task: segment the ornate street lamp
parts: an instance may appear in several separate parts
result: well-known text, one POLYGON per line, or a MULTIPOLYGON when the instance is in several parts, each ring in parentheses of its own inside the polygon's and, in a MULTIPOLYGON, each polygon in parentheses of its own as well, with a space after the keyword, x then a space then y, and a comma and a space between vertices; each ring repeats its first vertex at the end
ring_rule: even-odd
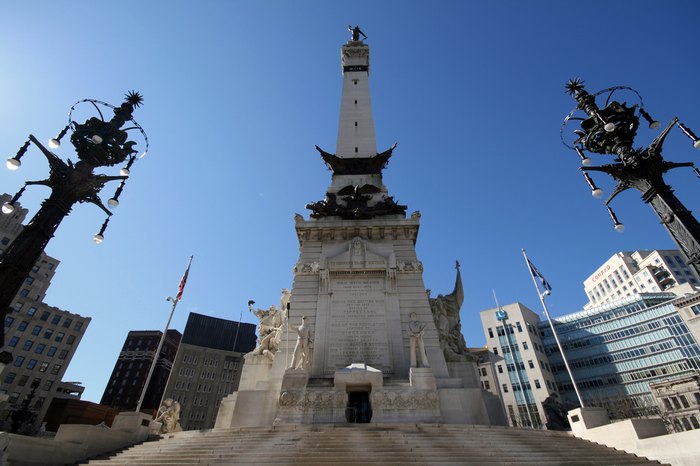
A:
MULTIPOLYGON (((616 231, 622 232, 624 228, 609 205, 613 198, 630 187, 642 192, 642 200, 650 205, 659 217, 661 222, 688 259, 688 264, 700 274, 700 224, 673 193, 673 189, 664 182, 663 174, 673 168, 695 166, 692 162, 677 163, 664 160, 661 153, 664 140, 675 125, 692 141, 693 148, 700 149, 700 139, 675 116, 665 128, 646 148, 632 148, 641 117, 647 122, 650 129, 656 129, 660 126, 658 121, 654 120, 644 108, 642 98, 636 90, 623 86, 616 86, 591 94, 586 91, 581 80, 573 79, 566 84, 566 91, 576 99, 577 105, 565 119, 561 129, 562 142, 577 153, 581 160, 583 176, 591 189, 593 197, 600 197, 602 192, 586 172, 595 171, 607 173, 617 181, 617 185, 605 204, 616 231), (613 163, 599 166, 591 166, 591 161, 584 151, 614 156, 613 163), (611 98, 616 91, 630 91, 638 102, 630 107, 611 98), (574 130, 576 138, 571 145, 564 140, 564 127, 572 120, 580 120, 580 127, 574 130), (600 109, 596 102, 598 96, 605 97, 604 108, 600 109)), ((693 171, 700 176, 695 167, 693 171)))
MULTIPOLYGON (((69 158, 66 162, 44 147, 32 134, 13 158, 7 159, 7 169, 16 170, 21 166, 21 160, 32 142, 46 158, 49 164, 50 172, 48 179, 37 181, 28 181, 10 201, 3 204, 2 209, 3 214, 11 214, 15 209, 15 204, 28 185, 47 185, 51 190, 50 196, 44 200, 38 212, 0 257, 0 315, 3 319, 11 310, 12 301, 64 217, 68 215, 74 204, 87 202, 97 205, 108 215, 99 232, 93 237, 96 243, 102 243, 109 218, 112 214, 103 204, 98 194, 106 183, 117 180, 121 182, 113 197, 107 201, 111 208, 118 206, 118 200, 138 153, 135 149, 136 142, 129 140, 129 131, 138 130, 145 141, 145 150, 138 158, 144 157, 148 149, 148 140, 144 131, 132 118, 133 110, 142 104, 143 98, 138 92, 129 92, 124 102, 118 107, 97 100, 87 99, 78 102, 70 109, 68 125, 47 143, 52 150, 60 147, 62 138, 71 130, 70 140, 77 153, 78 161, 74 164, 69 158), (81 103, 91 103, 99 116, 90 118, 82 124, 73 121, 73 110, 81 103), (125 163, 117 177, 93 173, 95 169, 125 163), (105 121, 101 108, 112 109, 114 115, 109 121, 105 121), (123 128, 129 122, 129 127, 123 128)), ((12 359, 11 353, 3 350, 0 354, 0 363, 8 364, 12 359)), ((0 329, 0 347, 4 347, 4 331, 0 329)))

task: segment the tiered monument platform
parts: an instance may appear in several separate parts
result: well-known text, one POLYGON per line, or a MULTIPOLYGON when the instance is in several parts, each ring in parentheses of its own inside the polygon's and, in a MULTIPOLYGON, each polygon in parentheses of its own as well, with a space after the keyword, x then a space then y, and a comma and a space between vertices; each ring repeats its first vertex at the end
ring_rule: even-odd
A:
POLYGON ((215 428, 349 422, 491 424, 505 423, 502 411, 494 397, 480 388, 475 363, 467 350, 461 331, 459 311, 464 296, 459 269, 453 293, 431 299, 422 280, 423 266, 415 254, 421 213, 406 214, 406 206, 397 204, 382 181, 382 174, 396 146, 377 153, 369 90, 369 48, 360 38, 359 28, 342 48, 343 88, 336 155, 317 148, 333 177, 323 200, 308 204, 310 219, 296 213, 295 222, 300 248, 291 297, 283 295, 281 318, 275 309, 255 311, 261 319, 259 349, 247 355, 238 391, 223 400, 215 428), (288 314, 285 301, 291 304, 288 314))

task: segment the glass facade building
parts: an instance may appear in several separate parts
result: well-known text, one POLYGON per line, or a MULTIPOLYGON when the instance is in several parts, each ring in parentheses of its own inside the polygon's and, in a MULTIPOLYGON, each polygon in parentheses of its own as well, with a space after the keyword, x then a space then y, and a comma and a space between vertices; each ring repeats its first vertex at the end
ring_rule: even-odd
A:
MULTIPOLYGON (((631 400, 633 408, 641 409, 655 405, 650 397, 649 383, 652 383, 693 374, 700 368, 700 347, 679 314, 674 302, 677 296, 670 293, 651 293, 628 297, 618 301, 554 319, 557 332, 577 383, 586 404, 612 407, 621 400, 631 400)), ((545 350, 562 399, 573 403, 577 401, 572 383, 565 369, 562 357, 547 322, 541 322, 538 326, 545 350)))
MULTIPOLYGON (((700 323, 700 316, 695 314, 696 307, 700 310, 700 293, 682 295, 667 292, 637 294, 574 313, 552 318, 585 406, 606 406, 612 418, 625 418, 658 413, 657 404, 652 396, 649 385, 700 374, 700 348, 698 344, 696 323, 700 323)), ((539 427, 545 419, 542 403, 551 393, 557 393, 564 404, 573 407, 579 404, 574 388, 548 322, 519 302, 480 312, 486 340, 491 370, 498 382, 496 386, 511 425, 539 427)))

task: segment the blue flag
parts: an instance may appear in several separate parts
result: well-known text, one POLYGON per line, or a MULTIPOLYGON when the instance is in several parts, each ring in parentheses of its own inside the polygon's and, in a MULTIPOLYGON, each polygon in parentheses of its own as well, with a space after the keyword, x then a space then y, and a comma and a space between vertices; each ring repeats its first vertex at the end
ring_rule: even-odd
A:
POLYGON ((547 281, 544 277, 536 268, 529 259, 527 259, 528 265, 533 276, 533 277, 537 277, 540 281, 541 282, 546 294, 550 294, 552 289, 548 282, 547 281))

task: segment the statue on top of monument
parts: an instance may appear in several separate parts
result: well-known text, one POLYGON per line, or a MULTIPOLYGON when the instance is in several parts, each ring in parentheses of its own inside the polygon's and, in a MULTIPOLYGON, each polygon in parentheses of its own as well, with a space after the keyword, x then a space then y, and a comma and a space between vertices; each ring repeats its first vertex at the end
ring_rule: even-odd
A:
MULTIPOLYGON (((254 301, 249 299, 248 304, 249 310, 260 319, 258 326, 258 333, 259 335, 257 347, 252 352, 252 354, 259 355, 264 355, 268 357, 272 360, 275 354, 278 350, 281 339, 283 319, 280 313, 274 304, 267 310, 253 308, 254 301)), ((283 299, 285 295, 283 292, 283 299)))
POLYGON ((367 36, 361 30, 359 26, 357 24, 353 29, 352 25, 348 25, 348 29, 351 33, 351 40, 356 42, 361 40, 359 35, 363 35, 363 39, 367 39, 367 36))
POLYGON ((448 295, 439 294, 437 298, 429 298, 430 306, 438 333, 440 345, 447 362, 461 362, 472 361, 473 357, 467 349, 465 340, 461 331, 461 320, 459 314, 460 309, 464 299, 464 292, 461 278, 460 265, 456 260, 457 275, 454 290, 448 295))

